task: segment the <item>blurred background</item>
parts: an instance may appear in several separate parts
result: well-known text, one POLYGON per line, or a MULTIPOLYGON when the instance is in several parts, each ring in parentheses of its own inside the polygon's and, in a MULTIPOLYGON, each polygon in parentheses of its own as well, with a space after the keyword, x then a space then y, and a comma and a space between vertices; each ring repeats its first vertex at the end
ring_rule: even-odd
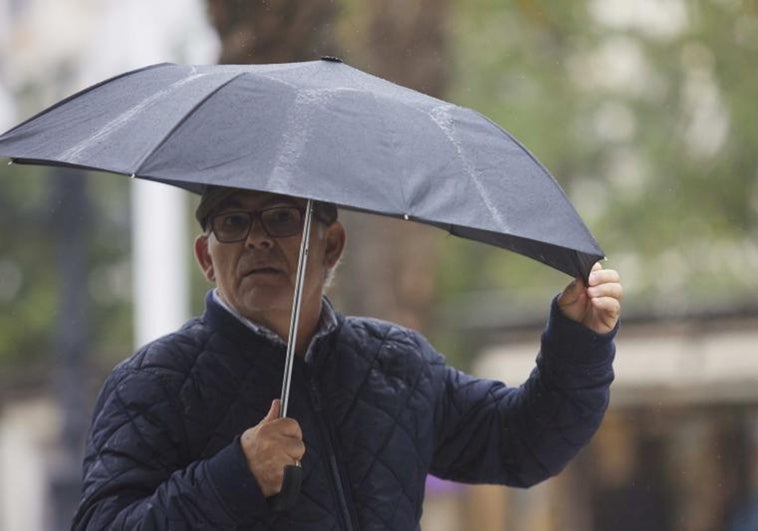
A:
MULTIPOLYGON (((352 65, 404 85, 482 112, 520 139, 555 176, 624 279, 625 300, 610 410, 596 438, 561 475, 529 490, 453 484, 429 478, 423 523, 427 530, 588 531, 629 530, 758 531, 758 51, 758 0, 577 0, 562 3, 539 0, 275 0, 263 1, 211 0, 0 0, 0 130, 5 130, 69 94, 123 71, 158 62, 203 63, 287 62, 336 55, 352 65)), ((142 343, 169 331, 200 309, 207 286, 194 266, 190 244, 197 230, 191 219, 197 198, 178 190, 119 177, 3 164, 0 168, 0 530, 33 531, 66 529, 78 499, 83 438, 98 389, 110 369, 142 343)), ((455 366, 518 386, 531 369, 550 301, 571 279, 514 254, 460 240, 428 227, 344 212, 350 243, 331 296, 342 312, 378 316, 421 329, 455 366)))

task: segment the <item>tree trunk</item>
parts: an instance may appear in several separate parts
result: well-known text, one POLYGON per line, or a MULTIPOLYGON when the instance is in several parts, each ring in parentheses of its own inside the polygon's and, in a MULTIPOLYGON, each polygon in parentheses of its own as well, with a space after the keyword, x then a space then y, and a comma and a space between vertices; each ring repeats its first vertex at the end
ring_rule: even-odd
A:
MULTIPOLYGON (((349 230, 348 256, 337 280, 337 295, 347 312, 379 316, 408 326, 424 329, 432 302, 437 245, 441 237, 441 232, 420 225, 372 216, 342 212, 349 230)), ((337 7, 332 0, 273 0, 269 1, 207 0, 210 19, 222 41, 221 63, 230 64, 288 62, 315 59, 323 55, 341 55, 334 40, 337 7)), ((356 43, 363 68, 376 75, 434 96, 441 96, 447 83, 449 69, 446 23, 449 11, 449 0, 391 0, 380 2, 364 0, 361 7, 369 18, 365 42, 356 43)))
MULTIPOLYGON (((424 331, 428 323, 434 296, 434 280, 439 244, 445 234, 428 226, 391 219, 348 213, 344 216, 349 226, 348 255, 345 268, 338 277, 338 289, 347 309, 352 313, 373 315, 424 331)), ((369 16, 366 42, 360 52, 364 68, 375 75, 436 97, 443 96, 449 75, 447 22, 450 10, 449 0, 389 0, 382 2, 365 0, 362 4, 369 16)))
POLYGON ((273 63, 312 60, 324 55, 336 55, 332 38, 334 21, 337 9, 333 0, 310 0, 306 2, 295 0, 207 0, 209 19, 219 34, 222 44, 222 49, 219 64, 273 63))

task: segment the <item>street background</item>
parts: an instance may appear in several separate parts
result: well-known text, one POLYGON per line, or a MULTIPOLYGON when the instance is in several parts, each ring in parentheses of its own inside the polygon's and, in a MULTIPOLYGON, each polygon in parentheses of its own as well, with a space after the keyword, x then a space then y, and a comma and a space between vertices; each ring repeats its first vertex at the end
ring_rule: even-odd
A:
MULTIPOLYGON (((572 2, 465 0, 281 0, 238 2, 231 0, 0 0, 0 130, 5 130, 73 92, 120 72, 154 63, 246 63, 301 61, 331 54, 375 75, 482 112, 518 138, 554 174, 624 280, 625 297, 611 408, 596 438, 561 475, 527 491, 429 480, 423 524, 427 530, 567 531, 757 531, 758 527, 758 109, 758 0, 576 0, 572 2)), ((207 286, 193 263, 191 243, 197 230, 191 215, 198 198, 184 192, 116 176, 0 165, 0 531, 66 530, 78 497, 83 439, 96 393, 110 369, 144 342, 169 331, 200 309, 207 286)), ((571 279, 527 258, 453 237, 424 226, 344 211, 350 242, 330 297, 343 312, 386 318, 421 330, 458 367, 517 386, 531 370, 550 301, 571 279)))

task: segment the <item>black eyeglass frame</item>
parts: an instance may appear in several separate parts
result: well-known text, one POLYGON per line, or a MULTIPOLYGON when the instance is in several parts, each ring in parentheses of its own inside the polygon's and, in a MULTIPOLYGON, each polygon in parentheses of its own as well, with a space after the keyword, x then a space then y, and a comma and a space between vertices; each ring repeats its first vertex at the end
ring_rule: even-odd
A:
MULTIPOLYGON (((256 221, 260 222, 261 227, 266 235, 272 238, 284 238, 294 236, 299 234, 303 231, 305 209, 294 206, 275 206, 253 211, 241 209, 227 210, 207 217, 206 231, 212 232, 216 238, 221 243, 236 243, 247 239, 256 221), (242 236, 231 239, 224 239, 220 238, 215 225, 215 220, 232 214, 243 214, 248 218, 247 228, 242 236), (284 210, 298 213, 297 229, 283 233, 272 233, 264 218, 265 212, 278 211, 284 210)), ((328 225, 334 222, 335 218, 329 219, 316 209, 313 209, 313 216, 328 225)))

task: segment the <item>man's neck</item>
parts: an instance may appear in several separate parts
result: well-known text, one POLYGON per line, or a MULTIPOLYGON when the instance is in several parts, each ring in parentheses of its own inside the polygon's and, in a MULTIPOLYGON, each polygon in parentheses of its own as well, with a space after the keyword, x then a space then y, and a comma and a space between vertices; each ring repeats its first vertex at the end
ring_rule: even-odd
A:
MULTIPOLYGON (((257 326, 262 327, 270 331, 287 343, 290 330, 290 323, 292 318, 291 310, 276 310, 264 312, 259 312, 249 315, 244 314, 227 301, 219 290, 215 290, 215 294, 224 307, 240 319, 249 321, 257 326)), ((322 303, 320 298, 307 306, 303 302, 298 320, 298 326, 295 350, 296 354, 303 356, 307 349, 318 328, 321 319, 322 303)))

